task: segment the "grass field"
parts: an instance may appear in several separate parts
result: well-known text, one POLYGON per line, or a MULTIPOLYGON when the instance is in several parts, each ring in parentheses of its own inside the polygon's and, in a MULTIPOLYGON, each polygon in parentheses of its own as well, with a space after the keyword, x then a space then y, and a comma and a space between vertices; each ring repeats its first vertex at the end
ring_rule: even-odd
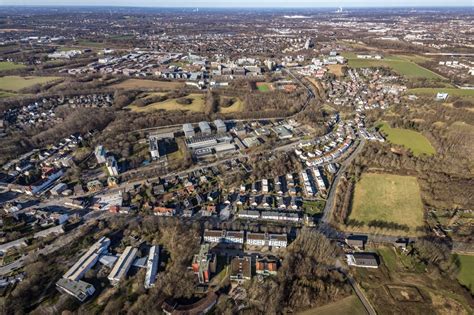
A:
MULTIPOLYGON (((219 112, 223 114, 239 112, 242 112, 244 109, 244 105, 241 99, 239 98, 237 98, 233 104, 231 106, 227 107, 221 107, 219 108, 219 112)), ((230 98, 224 96, 221 98, 230 98)))
POLYGON ((332 303, 319 307, 307 310, 303 312, 298 313, 298 315, 330 315, 328 314, 335 315, 363 315, 367 314, 367 313, 363 305, 360 301, 357 296, 353 295, 347 297, 336 302, 332 303))
POLYGON ((423 67, 412 61, 421 61, 421 57, 397 55, 398 56, 386 56, 386 58, 380 60, 360 59, 357 58, 355 53, 344 53, 343 56, 348 59, 348 66, 353 68, 374 67, 387 67, 391 68, 398 73, 408 78, 421 78, 434 79, 439 78, 443 79, 443 77, 430 70, 423 67))
POLYGON ((418 88, 414 89, 410 89, 406 92, 409 93, 419 95, 429 95, 435 97, 438 92, 441 93, 448 93, 450 97, 451 96, 459 96, 474 97, 474 90, 472 89, 468 89, 448 88, 418 88))
POLYGON ((17 92, 25 88, 27 88, 37 84, 43 84, 51 82, 55 80, 59 79, 59 77, 31 77, 9 76, 0 77, 0 89, 3 90, 17 92))
POLYGON ((14 63, 10 62, 0 62, 0 71, 10 70, 19 69, 25 68, 25 65, 21 64, 14 63))
POLYGON ((435 154, 436 151, 427 138, 420 133, 416 131, 406 129, 396 128, 392 128, 387 124, 385 123, 379 126, 380 130, 386 135, 388 140, 392 143, 397 145, 401 145, 411 150, 416 157, 422 154, 431 155, 435 154))
POLYGON ((0 98, 4 98, 13 96, 17 95, 15 93, 0 91, 0 98))
POLYGON ((356 185, 355 190, 352 209, 350 215, 350 219, 354 219, 361 222, 368 223, 373 220, 380 220, 405 225, 410 228, 410 232, 414 232, 416 228, 423 225, 423 206, 420 194, 420 189, 416 178, 411 176, 404 176, 385 174, 365 173, 356 185))
POLYGON ((160 102, 153 103, 143 107, 138 107, 134 105, 128 106, 128 108, 135 112, 146 112, 156 110, 165 110, 169 111, 176 110, 183 110, 195 112, 202 112, 204 109, 204 94, 189 94, 186 98, 192 99, 192 103, 188 105, 179 104, 176 99, 170 99, 160 102))
POLYGON ((471 293, 474 294, 474 256, 463 255, 459 255, 457 256, 461 264, 461 266, 460 271, 457 278, 458 278, 459 282, 469 288, 470 288, 471 293))
POLYGON ((256 87, 257 85, 257 89, 261 92, 267 92, 271 90, 272 88, 270 84, 269 83, 261 82, 257 82, 256 87))
POLYGON ((138 79, 129 79, 119 83, 111 86, 114 88, 129 90, 140 89, 160 89, 171 90, 180 88, 184 86, 184 84, 180 82, 155 81, 152 80, 138 79))

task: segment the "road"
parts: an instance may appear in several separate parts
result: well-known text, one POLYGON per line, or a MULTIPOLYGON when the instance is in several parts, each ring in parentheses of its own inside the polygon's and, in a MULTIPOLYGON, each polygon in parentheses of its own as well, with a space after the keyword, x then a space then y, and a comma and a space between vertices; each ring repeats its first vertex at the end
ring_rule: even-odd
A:
POLYGON ((339 182, 343 175, 347 167, 362 150, 364 146, 366 141, 365 139, 361 139, 356 149, 354 149, 350 155, 345 161, 341 163, 341 166, 332 184, 331 185, 324 209, 324 213, 320 223, 327 224, 332 217, 334 206, 334 202, 336 194, 337 187, 339 182))

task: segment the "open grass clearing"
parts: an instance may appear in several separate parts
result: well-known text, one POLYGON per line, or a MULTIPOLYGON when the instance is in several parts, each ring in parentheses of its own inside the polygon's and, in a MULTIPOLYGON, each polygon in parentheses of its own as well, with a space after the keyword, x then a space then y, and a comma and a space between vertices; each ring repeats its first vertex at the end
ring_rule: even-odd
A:
POLYGON ((460 270, 458 275, 457 278, 459 282, 470 289, 472 295, 473 293, 474 295, 474 256, 466 255, 457 255, 458 260, 459 258, 460 266, 460 270))
POLYGON ((232 99, 235 101, 234 102, 231 106, 225 107, 221 106, 219 109, 219 112, 223 114, 233 113, 238 112, 243 112, 244 108, 244 106, 243 101, 239 98, 233 97, 223 96, 220 98, 227 99, 232 99))
POLYGON ((25 65, 21 64, 19 64, 11 62, 0 62, 0 71, 13 70, 18 69, 22 69, 26 67, 25 65))
POLYGON ((387 56, 383 59, 378 60, 370 59, 361 59, 357 58, 357 54, 353 53, 344 53, 343 56, 348 59, 348 66, 354 68, 377 67, 388 67, 392 69, 398 73, 408 78, 444 79, 443 77, 436 73, 419 65, 411 60, 416 60, 420 63, 421 59, 414 56, 406 56, 402 55, 390 56, 392 55, 387 56))
POLYGON ((14 76, 5 76, 0 78, 0 90, 10 91, 17 92, 21 90, 35 85, 40 84, 40 85, 52 82, 56 80, 60 79, 60 77, 42 77, 30 76, 26 77, 14 76))
POLYGON ((168 99, 162 102, 153 103, 143 107, 139 107, 135 105, 128 106, 128 108, 135 112, 146 112, 156 110, 165 110, 167 111, 180 110, 196 112, 203 112, 205 104, 204 95, 202 94, 190 94, 184 97, 191 100, 191 104, 187 105, 188 104, 179 104, 177 99, 168 99))
POLYGON ((16 96, 17 94, 9 92, 0 91, 0 98, 4 98, 9 97, 16 96))
MULTIPOLYGON (((423 226, 423 206, 420 194, 420 189, 416 177, 387 174, 364 173, 355 188, 352 210, 349 218, 367 224, 372 221, 376 220, 403 225, 409 227, 408 234, 414 234, 417 227, 423 226)), ((399 234, 403 231, 397 231, 399 234)))
POLYGON ((129 79, 120 83, 110 86, 113 88, 129 90, 150 89, 157 89, 172 90, 180 88, 184 86, 184 83, 180 82, 156 81, 152 80, 140 79, 129 79))
POLYGON ((332 73, 337 76, 343 76, 343 70, 342 72, 343 65, 337 64, 333 65, 329 65, 327 66, 330 73, 332 73))
POLYGON ((410 89, 406 92, 410 94, 421 95, 426 96, 426 95, 430 96, 435 97, 437 93, 448 93, 450 97, 451 96, 473 97, 474 99, 474 90, 472 89, 468 89, 448 88, 417 88, 413 89, 410 89))
POLYGON ((363 305, 359 299, 356 295, 352 295, 335 302, 331 303, 323 306, 311 309, 298 313, 298 315, 329 315, 327 314, 336 315, 363 315, 367 314, 367 313, 363 305))
POLYGON ((261 92, 268 92, 273 89, 272 85, 270 83, 262 82, 258 82, 256 83, 257 89, 261 92))
POLYGON ((397 145, 401 145, 412 151, 415 156, 418 156, 422 154, 431 155, 435 154, 436 151, 427 138, 420 133, 416 131, 407 129, 397 128, 392 128, 386 123, 382 123, 384 124, 379 125, 379 129, 385 134, 388 140, 392 143, 397 145))

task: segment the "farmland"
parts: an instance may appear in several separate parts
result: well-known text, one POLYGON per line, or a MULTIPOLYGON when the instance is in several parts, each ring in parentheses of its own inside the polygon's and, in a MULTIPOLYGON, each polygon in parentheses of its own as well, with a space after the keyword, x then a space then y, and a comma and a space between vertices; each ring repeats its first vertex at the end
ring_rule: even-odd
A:
POLYGON ((348 53, 343 55, 348 59, 348 66, 353 68, 374 67, 388 67, 392 69, 398 73, 408 78, 442 79, 443 77, 423 67, 412 61, 413 60, 419 60, 419 58, 408 56, 386 56, 386 58, 378 60, 366 59, 358 59, 354 53, 348 53))
POLYGON ((342 315, 350 314, 355 315, 363 315, 367 313, 363 305, 360 301, 356 295, 351 295, 341 300, 319 307, 315 308, 299 313, 299 315, 323 315, 327 314, 342 315))
POLYGON ((173 90, 184 86, 184 84, 180 82, 175 82, 159 81, 140 79, 129 79, 120 83, 111 86, 114 88, 127 90, 152 89, 173 90))
POLYGON ((458 278, 459 282, 469 288, 472 294, 474 294, 474 256, 463 255, 459 255, 456 257, 458 257, 460 264, 460 271, 457 278, 458 278))
POLYGON ((10 62, 0 62, 0 71, 10 70, 21 69, 26 67, 24 65, 10 62))
POLYGON ((36 77, 32 76, 28 77, 12 76, 6 76, 4 77, 0 77, 0 90, 10 91, 17 92, 25 88, 31 87, 31 86, 39 84, 43 84, 51 82, 60 78, 58 77, 36 77))
POLYGON ((177 99, 168 99, 164 101, 160 102, 156 102, 143 107, 139 107, 135 105, 128 106, 128 108, 135 112, 145 112, 157 110, 164 110, 168 111, 177 110, 182 110, 196 112, 202 112, 204 109, 204 98, 203 94, 190 94, 184 97, 191 100, 191 104, 180 104, 177 99))
POLYGON ((437 152, 433 147, 428 139, 420 133, 416 131, 412 130, 397 128, 391 128, 388 124, 384 123, 379 126, 380 130, 386 135, 388 140, 392 143, 397 145, 401 145, 412 151, 415 156, 418 156, 422 154, 431 155, 435 154, 437 152))
POLYGON ((416 177, 386 174, 364 173, 356 185, 355 190, 352 209, 350 214, 350 218, 366 224, 376 220, 403 225, 409 227, 409 233, 413 234, 416 228, 423 225, 423 206, 420 194, 420 189, 416 177))

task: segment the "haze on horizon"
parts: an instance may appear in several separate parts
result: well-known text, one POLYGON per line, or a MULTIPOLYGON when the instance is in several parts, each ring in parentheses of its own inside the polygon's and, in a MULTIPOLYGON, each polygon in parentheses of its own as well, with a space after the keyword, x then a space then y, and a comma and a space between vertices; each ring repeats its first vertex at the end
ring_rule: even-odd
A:
MULTIPOLYGON (((0 5, 30 5, 39 6, 43 5, 54 6, 78 6, 82 5, 87 6, 131 6, 136 7, 140 6, 147 7, 179 7, 222 8, 229 7, 242 8, 246 7, 251 8, 296 8, 301 7, 321 8, 348 7, 375 7, 379 8, 388 7, 437 7, 448 6, 445 0, 390 0, 382 2, 375 0, 364 0, 360 1, 354 0, 339 0, 335 1, 323 0, 297 0, 293 1, 283 0, 219 0, 180 0, 176 1, 168 0, 140 0, 132 2, 128 0, 102 0, 98 1, 92 0, 25 0, 0 0, 0 5)), ((463 7, 461 6, 473 7, 472 0, 460 0, 458 1, 449 3, 449 7, 463 7)))

